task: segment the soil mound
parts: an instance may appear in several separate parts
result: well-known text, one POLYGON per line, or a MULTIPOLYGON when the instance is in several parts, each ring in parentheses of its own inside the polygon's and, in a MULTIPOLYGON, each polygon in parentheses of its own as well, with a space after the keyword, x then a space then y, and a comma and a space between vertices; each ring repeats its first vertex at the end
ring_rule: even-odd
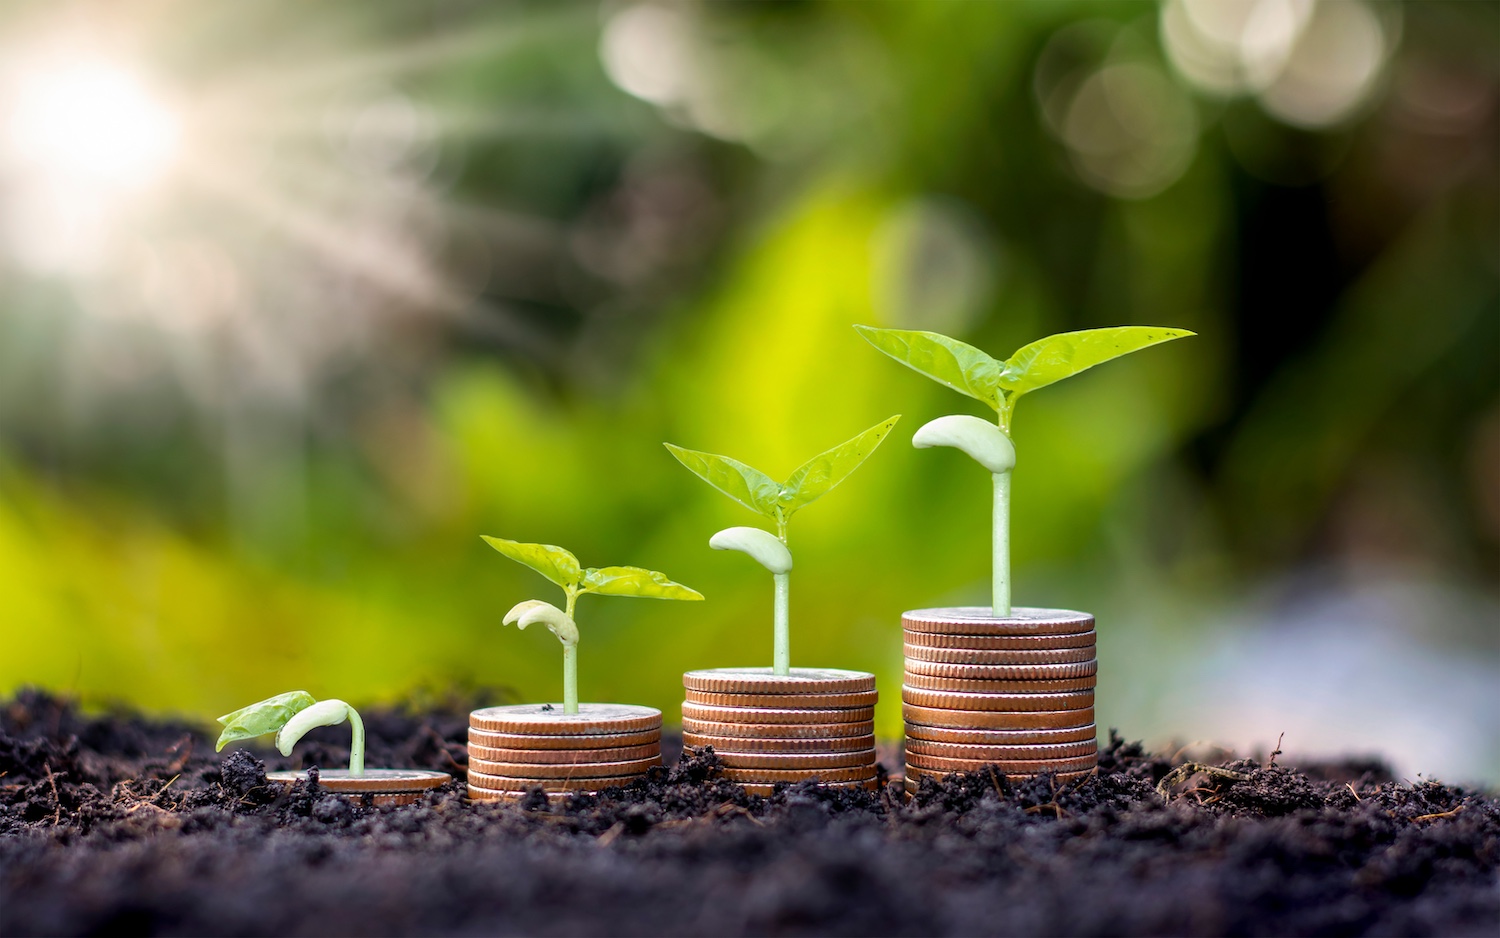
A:
POLYGON ((1406 785, 1377 764, 1183 766, 1112 735, 1096 776, 1065 786, 1047 778, 1015 782, 989 772, 924 783, 908 803, 896 783, 877 793, 794 785, 761 799, 722 779, 713 753, 698 754, 627 787, 551 805, 539 795, 516 805, 472 804, 462 794, 467 705, 365 713, 370 765, 450 770, 459 779, 409 808, 379 809, 352 804, 309 782, 288 790, 266 783, 266 769, 341 766, 348 753, 336 730, 317 731, 291 760, 237 749, 220 758, 200 728, 118 712, 92 717, 49 695, 30 691, 0 705, 0 934, 477 934, 742 935, 1495 934, 1500 920, 1500 804, 1490 795, 1430 781, 1406 785))

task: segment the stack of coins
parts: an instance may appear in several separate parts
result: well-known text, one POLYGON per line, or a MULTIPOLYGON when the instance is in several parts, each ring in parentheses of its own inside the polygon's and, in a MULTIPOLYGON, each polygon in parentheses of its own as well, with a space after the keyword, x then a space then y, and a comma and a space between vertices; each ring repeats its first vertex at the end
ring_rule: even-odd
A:
MULTIPOLYGON (((452 778, 447 773, 425 770, 385 769, 366 769, 362 775, 352 777, 347 770, 319 770, 319 786, 356 804, 368 804, 378 807, 406 805, 418 802, 428 790, 440 787, 452 778)), ((266 774, 269 781, 286 785, 309 780, 309 773, 305 771, 279 771, 266 774)))
POLYGON ((1017 608, 1009 618, 994 618, 986 608, 963 607, 920 610, 903 614, 905 666, 903 705, 907 791, 915 791, 922 777, 994 768, 1013 778, 1053 772, 1060 781, 1081 778, 1097 766, 1097 745, 1093 706, 1097 667, 1093 616, 1065 610, 1017 608))
POLYGON ((813 779, 831 786, 873 788, 878 784, 872 713, 877 696, 874 675, 864 672, 830 669, 793 668, 789 676, 775 676, 770 668, 729 668, 686 672, 683 678, 687 696, 682 708, 685 747, 712 747, 724 764, 724 777, 743 785, 752 794, 771 795, 777 783, 813 779))
POLYGON ((660 748, 661 711, 649 707, 606 704, 581 704, 577 715, 564 714, 562 704, 533 704, 485 708, 471 712, 468 739, 468 794, 473 800, 514 800, 525 796, 531 789, 541 787, 553 800, 624 784, 645 775, 650 768, 662 764, 660 748))

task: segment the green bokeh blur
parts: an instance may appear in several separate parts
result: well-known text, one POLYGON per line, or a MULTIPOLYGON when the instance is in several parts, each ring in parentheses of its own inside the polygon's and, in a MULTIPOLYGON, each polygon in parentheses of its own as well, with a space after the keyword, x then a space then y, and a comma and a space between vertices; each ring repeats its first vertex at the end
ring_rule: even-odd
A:
MULTIPOLYGON (((1404 752, 1396 733, 1313 693, 1322 672, 1276 684, 1274 675, 1306 652, 1285 595, 1358 596, 1400 582, 1420 615, 1395 615, 1394 662, 1411 646, 1436 657, 1430 671, 1371 670, 1347 680, 1399 684, 1417 700, 1459 659, 1494 688, 1500 487, 1497 121, 1500 8, 1490 3, 1186 3, 339 3, 15 5, 0 12, 0 147, 0 544, 0 691, 34 685, 206 718, 292 687, 363 702, 486 687, 528 701, 560 695, 560 648, 548 633, 500 628, 511 604, 561 592, 485 547, 479 534, 566 545, 587 565, 646 565, 704 592, 704 604, 587 597, 579 602, 583 699, 651 704, 675 719, 684 669, 770 663, 771 577, 743 557, 708 550, 712 532, 756 519, 678 467, 662 441, 734 456, 777 476, 894 412, 905 418, 864 469, 792 521, 792 663, 874 670, 882 688, 878 730, 898 735, 902 609, 987 601, 990 480, 961 453, 913 450, 906 441, 925 420, 979 407, 880 356, 850 329, 857 322, 949 332, 1001 356, 1048 332, 1138 322, 1199 332, 1026 397, 1017 410, 1014 535, 1018 603, 1089 609, 1100 619, 1100 721, 1134 734, 1206 734, 1240 746, 1274 738, 1284 712, 1315 707, 1354 744, 1404 752), (1284 636, 1213 677, 1283 701, 1258 724, 1192 725, 1195 673, 1247 634, 1284 636)), ((1372 641, 1357 610, 1315 628, 1333 650, 1372 641)), ((1453 771, 1500 776, 1494 745, 1453 771)))

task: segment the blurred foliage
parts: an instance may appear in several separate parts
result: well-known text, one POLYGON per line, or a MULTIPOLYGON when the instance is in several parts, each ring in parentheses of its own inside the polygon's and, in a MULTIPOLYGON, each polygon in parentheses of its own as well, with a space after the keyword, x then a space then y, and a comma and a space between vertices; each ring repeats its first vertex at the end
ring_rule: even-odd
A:
MULTIPOLYGON (((38 5, 7 10, 0 35, 17 49, 54 23, 116 40, 195 107, 217 148, 124 216, 130 251, 75 271, 38 271, 0 254, 0 689, 31 683, 205 715, 292 685, 362 700, 395 698, 421 685, 508 688, 520 699, 556 698, 560 685, 552 636, 501 632, 500 615, 541 583, 483 546, 478 534, 570 545, 585 565, 645 565, 704 592, 706 604, 581 602, 583 699, 650 703, 675 716, 684 669, 770 663, 771 591, 762 570, 706 547, 712 532, 752 517, 682 473, 661 441, 734 456, 782 478, 803 459, 896 412, 910 431, 963 403, 871 350, 850 327, 855 322, 950 332, 1000 357, 1048 332, 1131 323, 1177 326, 1200 333, 1035 394, 1016 424, 1014 542, 1018 603, 1092 609, 1100 618, 1103 701, 1138 705, 1128 668, 1169 649, 1213 607, 1260 577, 1291 569, 1412 570, 1494 594, 1500 515, 1497 259, 1497 7, 1485 3, 1376 5, 1390 54, 1360 107, 1319 128, 1277 119, 1275 99, 1196 92, 1165 58, 1160 7, 1145 3, 591 5, 515 3, 177 4, 80 5, 65 19, 38 5), (1086 77, 1120 61, 1170 81, 1162 99, 1194 122, 1180 167, 1149 149, 1098 162, 1080 80, 1048 77, 1059 60, 1086 77), (1075 93, 1063 132, 1048 128, 1050 100, 1075 93), (1177 174, 1148 194, 1130 166, 1177 174)), ((899 728, 900 610, 987 597, 989 480, 959 453, 916 451, 895 439, 793 531, 792 663, 870 669, 882 680, 881 731, 899 728)))

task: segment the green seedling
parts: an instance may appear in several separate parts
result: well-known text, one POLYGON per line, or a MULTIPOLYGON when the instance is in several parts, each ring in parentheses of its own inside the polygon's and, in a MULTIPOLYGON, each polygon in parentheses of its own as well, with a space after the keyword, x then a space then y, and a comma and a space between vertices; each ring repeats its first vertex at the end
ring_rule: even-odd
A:
POLYGON ((340 699, 318 701, 305 691, 292 691, 258 702, 218 718, 224 728, 217 742, 216 751, 221 751, 228 743, 275 733, 277 750, 284 756, 289 756, 296 743, 311 729, 322 726, 333 726, 348 720, 352 730, 349 771, 350 777, 363 777, 364 770, 365 734, 362 721, 355 709, 340 699))
POLYGON ((564 673, 564 712, 571 715, 579 712, 577 681, 577 647, 580 635, 573 616, 578 596, 588 594, 678 600, 703 600, 701 593, 669 579, 662 573, 626 566, 583 568, 571 552, 553 545, 524 543, 482 535, 483 540, 506 557, 535 571, 562 588, 565 594, 565 610, 540 600, 529 600, 516 604, 504 617, 503 624, 514 624, 522 630, 533 624, 542 624, 558 638, 563 647, 564 673))
POLYGON ((992 473, 994 493, 992 543, 992 612, 997 618, 1011 615, 1010 547, 1009 532, 1011 473, 1015 463, 1015 451, 1011 438, 1011 423, 1016 402, 1025 394, 1134 351, 1195 333, 1178 329, 1131 326, 1078 331, 1049 336, 1025 346, 1003 362, 970 345, 936 333, 858 326, 854 328, 873 346, 908 367, 944 385, 991 406, 999 416, 995 424, 967 415, 944 416, 923 425, 912 438, 915 447, 951 446, 963 450, 992 473))
POLYGON ((710 547, 723 550, 739 550, 749 555, 773 574, 775 587, 773 659, 773 673, 781 677, 790 673, 789 608, 789 576, 793 563, 787 540, 787 522, 796 511, 826 494, 852 474, 880 444, 901 416, 896 415, 806 462, 782 483, 775 482, 769 475, 731 458, 664 444, 679 462, 700 478, 735 501, 776 524, 777 534, 755 527, 734 527, 716 533, 710 541, 710 547))

